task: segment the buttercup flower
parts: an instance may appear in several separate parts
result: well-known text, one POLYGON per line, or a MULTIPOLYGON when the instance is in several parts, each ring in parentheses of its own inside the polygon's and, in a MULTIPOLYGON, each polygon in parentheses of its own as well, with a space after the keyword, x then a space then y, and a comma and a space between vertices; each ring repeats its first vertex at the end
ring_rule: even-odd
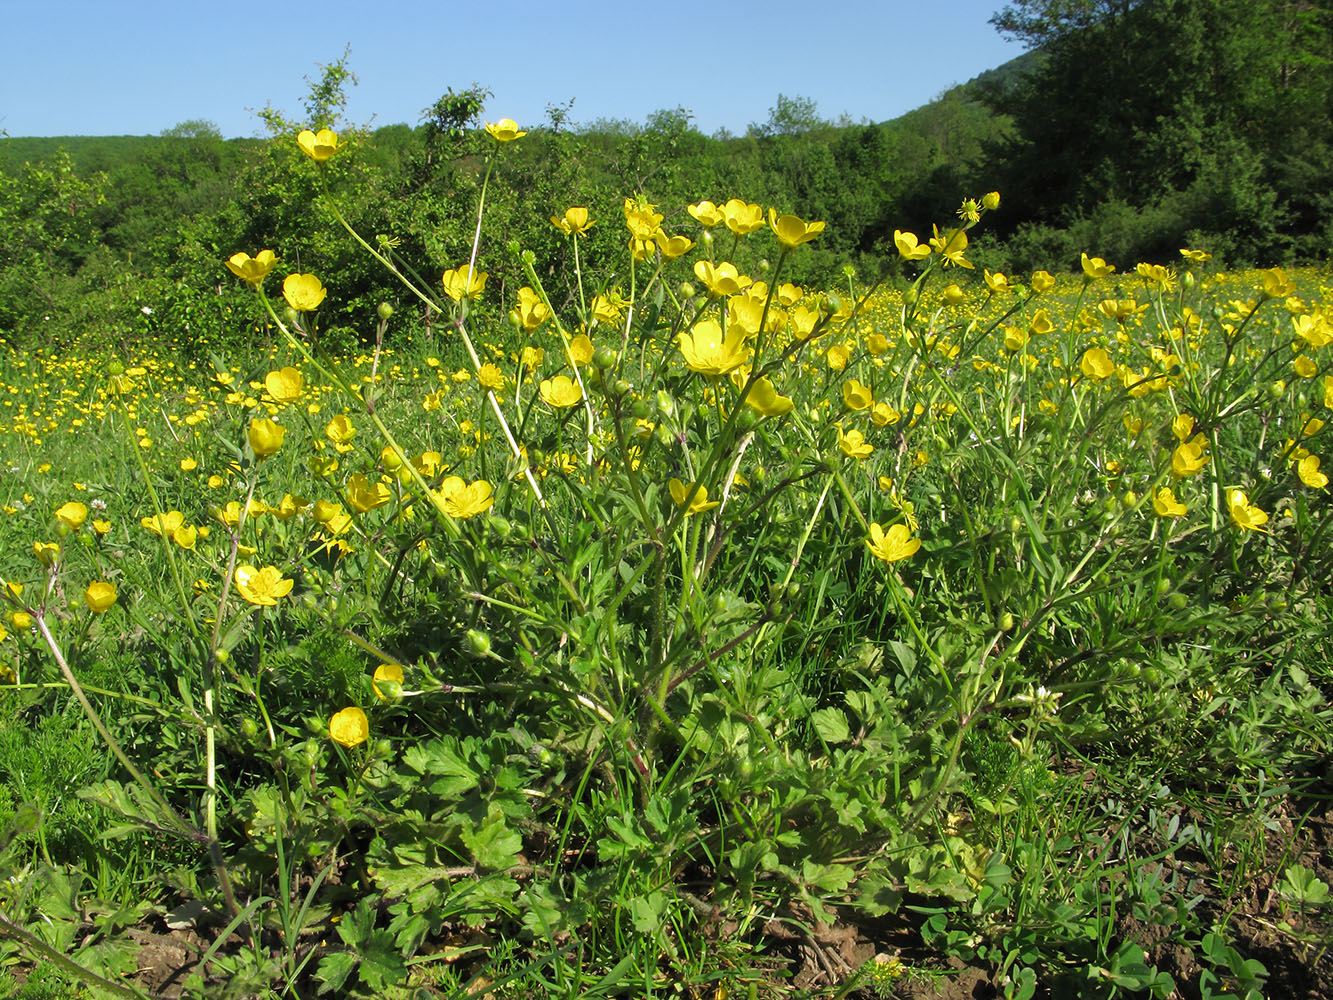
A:
POLYGON ((886 531, 877 523, 870 523, 870 536, 866 540, 867 547, 876 558, 890 564, 910 557, 918 551, 921 543, 918 539, 911 537, 910 530, 906 524, 894 524, 886 531))
POLYGON ((869 408, 874 403, 872 390, 855 379, 849 379, 843 384, 842 393, 844 402, 851 410, 863 410, 869 408))
POLYGON ((584 207, 572 207, 567 209, 562 217, 551 216, 550 220, 555 227, 567 234, 585 234, 596 221, 588 219, 588 209, 584 207))
POLYGON ((1085 351, 1080 362, 1080 369, 1086 377, 1100 381, 1114 374, 1115 368, 1114 363, 1105 349, 1100 347, 1093 347, 1085 351))
MULTIPOLYGON (((720 501, 708 501, 708 489, 700 483, 686 512, 686 517, 720 506, 720 501)), ((679 507, 683 507, 694 483, 686 484, 677 478, 671 478, 668 484, 669 492, 674 503, 679 507)))
POLYGON ((1038 293, 1045 293, 1051 291, 1055 285, 1055 277, 1045 270, 1038 270, 1033 273, 1030 282, 1030 286, 1033 292, 1038 293))
POLYGON ((359 512, 364 513, 389 503, 392 498, 389 488, 382 482, 371 482, 362 474, 358 473, 349 478, 347 485, 348 503, 359 512))
POLYGON ((322 163, 331 158, 341 147, 336 133, 329 129, 324 128, 316 132, 309 130, 303 130, 298 134, 297 139, 298 146, 309 156, 317 162, 322 163))
POLYGON ((707 287, 710 294, 717 297, 736 294, 749 285, 752 281, 748 277, 739 275, 735 265, 728 262, 721 262, 715 265, 709 261, 701 260, 694 264, 694 274, 707 287))
POLYGON ((550 318, 550 310, 535 290, 527 286, 522 286, 517 293, 517 302, 510 314, 511 322, 529 332, 534 331, 550 318))
POLYGON ((1268 521, 1268 515, 1258 507, 1249 503, 1247 495, 1239 489, 1227 490, 1227 505, 1233 525, 1243 531, 1259 530, 1261 526, 1268 521))
POLYGON ((52 566, 59 557, 61 549, 58 543, 38 542, 33 543, 32 549, 35 556, 43 565, 52 566))
POLYGON ((734 198, 727 201, 722 208, 723 220, 729 229, 737 235, 745 235, 764 226, 763 210, 760 205, 747 203, 740 199, 734 198))
POLYGON ((349 749, 359 745, 368 739, 369 729, 367 715, 358 707, 352 706, 339 711, 331 718, 329 730, 331 739, 349 749))
POLYGON ((267 391, 274 401, 283 404, 296 401, 301 397, 303 389, 303 378, 299 370, 288 365, 278 370, 270 371, 265 377, 264 383, 267 391))
POLYGON ((543 380, 539 385, 539 393, 544 402, 556 409, 564 409, 575 405, 583 398, 582 389, 578 384, 565 375, 559 375, 554 378, 543 380))
POLYGON ((249 603, 256 606, 276 606, 278 599, 287 595, 292 589, 294 582, 291 578, 283 578, 280 570, 270 565, 259 570, 249 564, 236 567, 234 578, 238 593, 249 603))
POLYGON ((84 599, 87 606, 95 614, 101 614, 113 606, 117 599, 117 589, 113 584, 103 581, 93 581, 85 590, 84 599))
POLYGON ((259 286, 263 279, 276 264, 277 259, 272 250, 262 250, 252 259, 249 254, 242 252, 235 253, 225 262, 226 266, 233 274, 255 287, 259 286))
POLYGON ((1107 264, 1105 260, 1099 257, 1090 258, 1084 252, 1081 256, 1081 265, 1086 277, 1093 279, 1107 277, 1115 271, 1114 265, 1107 264))
POLYGON ((487 511, 494 503, 492 487, 487 480, 478 480, 468 485, 460 476, 449 476, 442 481, 436 493, 440 505, 448 515, 456 519, 465 519, 487 511))
POLYGON ((1186 506, 1177 500, 1171 488, 1163 487, 1156 492, 1153 503, 1154 509, 1158 516, 1165 518, 1177 518, 1188 512, 1186 506))
POLYGON ((855 428, 845 433, 840 425, 837 429, 838 437, 838 444, 843 453, 849 457, 859 459, 867 457, 874 452, 874 447, 864 440, 864 436, 860 430, 855 428))
POLYGON ((259 418, 251 421, 247 434, 248 442, 257 457, 266 457, 277 452, 282 445, 287 429, 269 418, 259 418))
POLYGON ((702 225, 707 228, 713 228, 723 223, 725 214, 710 201, 705 200, 691 205, 687 206, 688 213, 702 225))
POLYGON ((779 216, 774 208, 769 208, 769 225, 783 246, 791 249, 817 238, 823 231, 826 224, 822 221, 807 223, 795 215, 787 214, 779 216))
POLYGON ((1203 434, 1197 434, 1189 441, 1181 443, 1174 449, 1171 460, 1171 466, 1172 474, 1177 478, 1185 478, 1199 472, 1208 461, 1205 453, 1206 439, 1203 434))
POLYGON ((86 505, 77 501, 69 501, 56 510, 54 517, 70 530, 78 530, 87 519, 89 511, 86 505))
POLYGON ((468 279, 469 267, 466 263, 453 269, 443 272, 442 281, 445 294, 456 302, 465 299, 473 300, 479 297, 484 290, 488 276, 487 272, 472 270, 470 282, 468 279))
POLYGON ((503 143, 512 141, 527 135, 526 131, 520 130, 516 122, 509 118, 505 118, 495 123, 486 123, 485 130, 498 142, 503 143))
POLYGON ((172 510, 164 514, 141 518, 141 525, 155 534, 169 536, 184 524, 184 515, 179 511, 172 510))
POLYGON ((781 416, 790 411, 794 405, 794 399, 779 394, 768 378, 764 377, 759 379, 751 389, 745 400, 746 404, 764 416, 781 416))
POLYGON ((392 684, 397 685, 397 691, 401 691, 404 675, 400 664, 382 663, 375 670, 372 681, 372 686, 377 699, 385 701, 395 694, 395 689, 388 685, 392 684), (387 685, 383 691, 379 685, 383 682, 387 685))
POLYGON ((749 358, 749 351, 745 344, 744 332, 733 328, 724 339, 720 325, 714 320, 708 319, 697 322, 691 331, 683 332, 679 335, 678 340, 682 356, 690 369, 709 375, 724 375, 746 363, 749 358))
POLYGON ((1329 482, 1328 476, 1320 471, 1320 459, 1312 454, 1308 454, 1297 462, 1297 472, 1302 483, 1312 488, 1321 489, 1326 487, 1329 482))
POLYGON ((942 234, 937 226, 933 226, 934 235, 930 241, 930 245, 936 252, 940 253, 946 265, 950 264, 969 269, 973 269, 974 265, 965 259, 964 254, 968 246, 968 237, 966 231, 960 228, 950 230, 942 234))
POLYGON ((315 275, 294 273, 288 276, 283 282, 283 295, 289 306, 299 312, 313 311, 320 305, 326 296, 327 290, 315 275))

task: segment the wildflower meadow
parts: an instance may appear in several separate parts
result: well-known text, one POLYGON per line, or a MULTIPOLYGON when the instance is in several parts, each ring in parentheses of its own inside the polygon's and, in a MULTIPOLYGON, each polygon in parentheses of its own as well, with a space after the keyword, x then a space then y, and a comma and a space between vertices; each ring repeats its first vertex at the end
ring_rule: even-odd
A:
POLYGON ((471 238, 426 261, 345 220, 334 167, 359 152, 329 128, 289 135, 339 242, 397 284, 403 299, 362 309, 352 338, 328 327, 340 287, 291 249, 236 245, 217 255, 215 282, 245 293, 227 321, 257 332, 246 348, 186 331, 94 349, 40 342, 0 355, 0 598, 0 980, 20 996, 541 997, 1294 996, 1329 968, 1327 771, 1333 750, 1329 441, 1333 391, 1333 276, 1318 268, 1221 269, 1203 245, 1155 261, 1082 259, 1005 275, 973 253, 1004 192, 959 192, 959 209, 924 232, 894 231, 892 269, 872 277, 851 266, 821 285, 795 280, 826 223, 725 190, 688 205, 656 204, 630 191, 612 212, 565 204, 534 207, 568 263, 558 269, 487 225, 490 170, 522 145, 526 131, 508 119, 489 124, 471 238))

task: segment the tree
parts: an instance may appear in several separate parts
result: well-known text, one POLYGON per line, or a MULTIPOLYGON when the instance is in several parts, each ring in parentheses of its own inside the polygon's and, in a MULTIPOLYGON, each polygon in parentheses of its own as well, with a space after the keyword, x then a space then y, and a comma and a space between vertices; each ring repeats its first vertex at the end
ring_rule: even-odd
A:
POLYGON ((775 104, 770 110, 768 119, 764 124, 751 123, 748 129, 748 134, 755 136, 796 135, 825 126, 827 122, 819 116, 816 102, 812 99, 801 96, 788 96, 779 92, 775 104))

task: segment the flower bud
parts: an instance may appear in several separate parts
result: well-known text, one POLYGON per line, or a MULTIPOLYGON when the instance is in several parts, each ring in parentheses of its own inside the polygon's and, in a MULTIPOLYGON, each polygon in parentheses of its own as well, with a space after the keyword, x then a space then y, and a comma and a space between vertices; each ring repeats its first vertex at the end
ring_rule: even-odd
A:
POLYGON ((377 314, 381 321, 388 321, 393 314, 394 310, 391 304, 387 302, 382 302, 378 305, 377 314))
POLYGON ((465 642, 468 650, 473 656, 482 657, 489 655, 491 651, 491 639, 486 633, 476 629, 469 629, 465 634, 465 642))

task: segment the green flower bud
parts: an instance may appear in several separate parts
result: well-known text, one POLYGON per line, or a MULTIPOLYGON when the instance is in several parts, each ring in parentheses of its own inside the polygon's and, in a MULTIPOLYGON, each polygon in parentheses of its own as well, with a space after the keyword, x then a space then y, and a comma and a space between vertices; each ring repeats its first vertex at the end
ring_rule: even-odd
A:
POLYGON ((382 302, 378 305, 377 314, 381 321, 388 321, 393 314, 394 310, 391 304, 387 302, 382 302))

